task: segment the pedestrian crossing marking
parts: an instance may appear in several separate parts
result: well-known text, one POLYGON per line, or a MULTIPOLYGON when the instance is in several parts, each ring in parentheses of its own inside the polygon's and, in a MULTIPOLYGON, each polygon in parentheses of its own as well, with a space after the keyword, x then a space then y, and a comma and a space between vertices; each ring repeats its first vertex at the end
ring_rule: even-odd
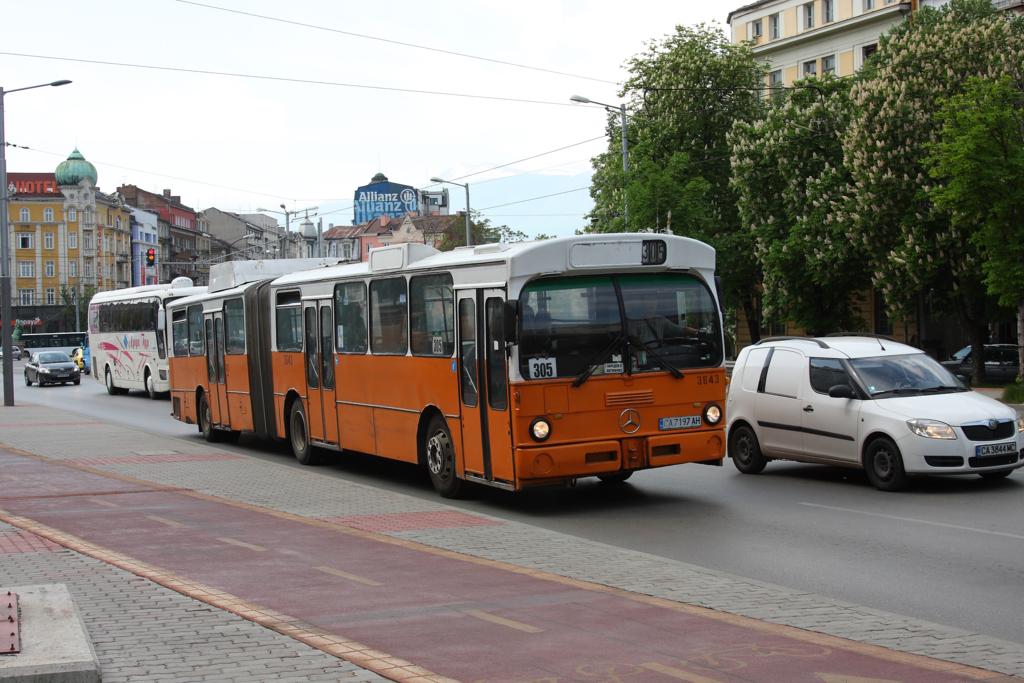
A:
POLYGON ((528 633, 542 633, 543 629, 527 624, 495 615, 479 610, 464 610, 463 613, 468 615, 485 621, 517 630, 528 633))
POLYGON ((240 547, 259 552, 262 552, 268 550, 264 547, 248 543, 227 537, 219 537, 216 539, 224 543, 240 547))
POLYGON ((374 580, 346 572, 327 566, 318 566, 313 568, 316 570, 355 582, 370 586, 381 586, 383 584, 374 580))

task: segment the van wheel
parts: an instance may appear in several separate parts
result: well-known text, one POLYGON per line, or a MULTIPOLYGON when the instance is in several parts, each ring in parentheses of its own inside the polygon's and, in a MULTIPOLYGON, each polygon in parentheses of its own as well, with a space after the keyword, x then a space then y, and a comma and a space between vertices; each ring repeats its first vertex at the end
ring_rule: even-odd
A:
POLYGON ((434 416, 431 420, 424 438, 423 449, 430 478, 435 490, 444 498, 457 498, 461 496, 464 489, 465 482, 458 478, 456 471, 454 449, 450 433, 445 421, 439 416, 434 416))
POLYGON ((619 484, 623 483, 633 475, 633 471, 624 471, 615 473, 599 475, 597 477, 602 484, 619 484))
POLYGON ((144 376, 144 383, 148 397, 153 400, 159 399, 159 395, 155 388, 155 381, 153 380, 152 373, 147 369, 144 376))
POLYGON ((757 437, 752 428, 746 425, 738 425, 729 436, 728 452, 737 470, 745 474, 756 474, 762 472, 767 464, 767 460, 761 451, 757 437))
POLYGON ((289 419, 289 438, 294 456, 299 463, 309 466, 314 466, 322 464, 322 456, 311 444, 309 437, 307 417, 301 399, 296 399, 292 404, 289 419))
POLYGON ((902 457, 896 444, 886 437, 877 437, 869 443, 865 451, 864 464, 865 470, 870 483, 878 489, 884 491, 897 491, 907 487, 908 479, 903 466, 902 457))
POLYGON ((218 442, 222 440, 222 433, 214 428, 212 424, 212 414, 209 402, 206 393, 200 395, 198 419, 199 423, 199 428, 202 433, 205 440, 209 442, 218 442))

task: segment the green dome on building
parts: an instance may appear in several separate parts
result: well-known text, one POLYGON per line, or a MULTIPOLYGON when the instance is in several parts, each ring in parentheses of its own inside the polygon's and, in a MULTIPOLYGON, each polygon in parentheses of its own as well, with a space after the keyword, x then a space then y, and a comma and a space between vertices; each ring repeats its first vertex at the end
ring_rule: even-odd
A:
POLYGON ((55 175, 58 185, 76 185, 84 178, 89 178, 94 186, 97 184, 97 173, 94 165, 87 161, 76 147, 66 160, 60 163, 55 171, 55 175))

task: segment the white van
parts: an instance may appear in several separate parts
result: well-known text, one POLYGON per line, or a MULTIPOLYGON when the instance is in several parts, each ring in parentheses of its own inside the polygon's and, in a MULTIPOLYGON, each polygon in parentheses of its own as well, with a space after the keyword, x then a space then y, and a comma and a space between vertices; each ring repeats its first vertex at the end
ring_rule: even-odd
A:
POLYGON ((752 474, 762 471, 769 460, 782 459, 863 468, 872 484, 883 491, 897 490, 906 486, 909 475, 936 474, 978 474, 985 478, 1004 478, 1024 463, 1024 418, 1002 403, 967 389, 937 362, 918 349, 877 337, 773 337, 743 349, 737 359, 727 397, 728 453, 739 471, 752 474))

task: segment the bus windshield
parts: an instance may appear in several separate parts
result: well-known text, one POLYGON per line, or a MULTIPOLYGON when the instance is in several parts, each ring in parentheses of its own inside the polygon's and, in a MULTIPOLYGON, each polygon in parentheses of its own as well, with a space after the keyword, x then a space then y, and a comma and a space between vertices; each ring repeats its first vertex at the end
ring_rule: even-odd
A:
POLYGON ((538 280, 526 285, 520 297, 520 371, 524 379, 577 377, 584 373, 604 375, 719 366, 722 361, 720 318, 717 307, 706 285, 695 276, 683 274, 644 274, 640 275, 555 278, 538 280))

